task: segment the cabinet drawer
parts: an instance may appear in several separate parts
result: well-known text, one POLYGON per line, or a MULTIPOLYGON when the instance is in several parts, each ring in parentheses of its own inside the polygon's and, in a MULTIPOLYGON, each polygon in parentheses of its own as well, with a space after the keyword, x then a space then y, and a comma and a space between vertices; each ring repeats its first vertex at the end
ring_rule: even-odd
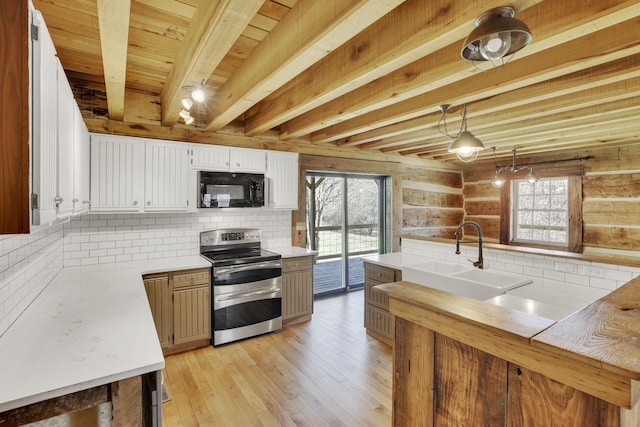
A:
POLYGON ((282 259, 282 272, 284 273, 294 271, 310 269, 312 268, 312 256, 304 257, 282 259))
POLYGON ((383 309, 388 310, 389 302, 388 295, 375 289, 374 290, 374 286, 381 284, 381 282, 371 281, 367 281, 365 284, 365 303, 373 305, 383 309))
POLYGON ((371 279, 383 283, 387 283, 396 281, 395 274, 396 270, 390 268, 373 265, 369 264, 364 264, 366 265, 365 270, 366 279, 371 279))
POLYGON ((367 303, 365 313, 365 327, 371 331, 389 339, 393 338, 394 330, 394 316, 389 313, 388 311, 382 310, 367 303))
POLYGON ((195 270, 181 272, 173 274, 173 289, 199 285, 210 285, 210 269, 199 269, 195 270))

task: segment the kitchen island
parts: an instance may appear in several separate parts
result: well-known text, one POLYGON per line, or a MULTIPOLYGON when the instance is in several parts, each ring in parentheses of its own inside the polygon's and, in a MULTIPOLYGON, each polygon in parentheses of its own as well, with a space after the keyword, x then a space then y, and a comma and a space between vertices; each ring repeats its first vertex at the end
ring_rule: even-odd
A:
POLYGON ((394 357, 393 422, 395 426, 485 425, 578 426, 640 426, 639 382, 640 378, 640 319, 638 308, 640 301, 640 277, 561 320, 556 321, 408 282, 400 282, 382 285, 376 288, 388 296, 390 312, 396 316, 394 357))

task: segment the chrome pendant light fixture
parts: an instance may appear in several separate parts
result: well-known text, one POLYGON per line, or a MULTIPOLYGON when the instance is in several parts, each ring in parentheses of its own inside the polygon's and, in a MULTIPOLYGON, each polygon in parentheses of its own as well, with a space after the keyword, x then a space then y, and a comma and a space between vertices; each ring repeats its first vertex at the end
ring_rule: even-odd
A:
MULTIPOLYGON (((515 10, 511 7, 506 6, 492 9, 479 16, 475 22, 476 27, 465 40, 461 53, 462 57, 473 62, 476 67, 478 62, 490 62, 494 68, 500 68, 510 60, 516 52, 527 46, 532 40, 531 32, 525 23, 515 18, 515 10)), ((489 69, 482 69, 482 71, 488 71, 489 69)))
POLYGON ((496 151, 497 147, 492 147, 494 155, 496 162, 496 172, 494 177, 490 183, 495 187, 500 188, 504 185, 506 181, 502 175, 502 171, 508 170, 512 173, 516 173, 524 170, 528 170, 529 172, 525 178, 529 183, 533 184, 538 181, 538 177, 534 173, 533 169, 529 166, 520 166, 516 164, 517 147, 513 148, 512 164, 509 166, 502 166, 498 163, 496 155, 496 151))
POLYGON ((485 148, 483 143, 470 132, 467 129, 466 104, 463 106, 462 115, 462 122, 461 127, 458 133, 454 135, 448 134, 446 119, 446 114, 450 107, 450 104, 444 104, 438 106, 438 107, 442 113, 442 118, 438 121, 437 128, 440 133, 452 139, 453 140, 448 147, 448 152, 456 154, 458 159, 464 162, 470 162, 476 159, 479 152, 485 148))

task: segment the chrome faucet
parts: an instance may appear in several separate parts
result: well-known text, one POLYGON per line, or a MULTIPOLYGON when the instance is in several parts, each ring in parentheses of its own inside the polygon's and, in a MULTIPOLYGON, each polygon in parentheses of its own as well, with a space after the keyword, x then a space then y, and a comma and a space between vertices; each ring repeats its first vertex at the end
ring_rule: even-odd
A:
POLYGON ((477 231, 478 237, 477 243, 479 252, 478 261, 474 262, 470 260, 473 264, 473 266, 478 268, 483 269, 482 239, 482 231, 480 226, 477 222, 471 221, 463 221, 457 228, 455 233, 456 239, 456 249, 455 253, 460 255, 460 237, 462 229, 467 225, 471 225, 475 227, 477 231))

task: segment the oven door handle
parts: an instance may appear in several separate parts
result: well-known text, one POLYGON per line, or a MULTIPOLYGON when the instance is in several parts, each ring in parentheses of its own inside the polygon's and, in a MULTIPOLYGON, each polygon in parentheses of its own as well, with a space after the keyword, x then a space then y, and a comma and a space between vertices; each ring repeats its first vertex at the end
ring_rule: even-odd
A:
POLYGON ((264 262, 252 263, 244 265, 239 265, 224 267, 214 267, 214 274, 226 274, 239 272, 271 268, 281 268, 281 261, 266 261, 264 262))
POLYGON ((214 299, 218 302, 226 301, 234 299, 263 295, 272 294, 280 292, 282 290, 278 287, 270 287, 272 288, 253 291, 248 291, 238 292, 230 294, 224 294, 217 297, 214 299))

